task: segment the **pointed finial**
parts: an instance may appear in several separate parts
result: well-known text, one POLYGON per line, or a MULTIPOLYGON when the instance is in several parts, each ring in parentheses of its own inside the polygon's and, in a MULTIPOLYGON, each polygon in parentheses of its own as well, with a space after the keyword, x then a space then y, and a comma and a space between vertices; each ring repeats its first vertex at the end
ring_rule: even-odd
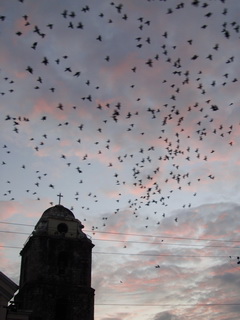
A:
POLYGON ((59 197, 59 206, 61 203, 61 199, 63 196, 63 194, 62 196, 60 192, 57 196, 59 197))

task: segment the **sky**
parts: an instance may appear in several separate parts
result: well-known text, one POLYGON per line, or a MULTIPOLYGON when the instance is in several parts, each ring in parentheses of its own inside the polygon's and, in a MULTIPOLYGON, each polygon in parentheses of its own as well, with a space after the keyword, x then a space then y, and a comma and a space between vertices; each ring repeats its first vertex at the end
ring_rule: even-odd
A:
POLYGON ((240 2, 235 0, 120 0, 68 0, 2 0, 0 6, 0 201, 0 251, 1 271, 18 284, 21 258, 19 253, 45 209, 58 204, 58 194, 62 193, 61 204, 70 209, 85 226, 84 230, 91 238, 95 246, 93 250, 92 286, 95 290, 95 320, 180 320, 191 319, 232 320, 239 319, 240 309, 240 248, 240 185, 239 180, 240 146, 239 73, 240 66, 239 47, 239 22, 240 2))

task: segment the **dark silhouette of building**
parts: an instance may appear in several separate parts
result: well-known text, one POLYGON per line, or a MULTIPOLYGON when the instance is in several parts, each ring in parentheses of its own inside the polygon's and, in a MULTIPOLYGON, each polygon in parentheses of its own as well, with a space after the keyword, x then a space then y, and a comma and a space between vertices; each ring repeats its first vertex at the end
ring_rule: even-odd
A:
POLYGON ((3 273, 0 270, 0 319, 6 319, 7 310, 8 302, 11 299, 18 288, 17 284, 16 284, 3 273))
POLYGON ((94 290, 91 286, 91 277, 92 249, 94 246, 89 238, 82 230, 84 226, 81 223, 70 210, 59 204, 49 208, 43 213, 34 230, 21 252, 21 269, 19 291, 15 297, 15 303, 17 310, 31 310, 30 320, 94 320, 94 290))

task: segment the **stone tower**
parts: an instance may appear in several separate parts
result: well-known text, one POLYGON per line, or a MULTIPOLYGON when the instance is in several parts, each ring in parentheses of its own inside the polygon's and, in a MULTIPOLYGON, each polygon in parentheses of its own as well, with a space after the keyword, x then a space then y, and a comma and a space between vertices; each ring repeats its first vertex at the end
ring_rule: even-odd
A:
POLYGON ((19 291, 15 298, 15 302, 18 309, 25 310, 32 310, 30 320, 94 320, 94 290, 91 286, 91 262, 93 245, 91 240, 82 232, 83 226, 70 210, 61 205, 55 205, 44 212, 36 225, 34 230, 21 252, 21 269, 19 291))

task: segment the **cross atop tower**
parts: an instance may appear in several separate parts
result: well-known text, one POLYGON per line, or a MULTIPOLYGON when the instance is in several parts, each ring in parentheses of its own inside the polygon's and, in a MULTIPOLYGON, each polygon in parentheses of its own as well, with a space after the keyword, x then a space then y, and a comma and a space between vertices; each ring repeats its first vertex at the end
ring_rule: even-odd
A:
POLYGON ((57 196, 59 197, 59 206, 61 203, 61 199, 63 196, 63 194, 62 196, 60 192, 57 196))

